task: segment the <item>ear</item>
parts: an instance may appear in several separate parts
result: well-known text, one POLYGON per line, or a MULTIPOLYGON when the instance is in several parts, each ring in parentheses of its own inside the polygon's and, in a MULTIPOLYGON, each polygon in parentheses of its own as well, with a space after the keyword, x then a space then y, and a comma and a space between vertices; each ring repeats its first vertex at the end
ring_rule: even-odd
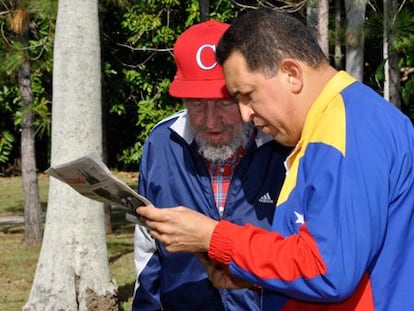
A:
POLYGON ((290 87, 292 92, 296 94, 300 92, 302 90, 303 84, 303 74, 301 65, 297 60, 291 59, 283 59, 280 65, 280 70, 284 75, 286 77, 287 83, 290 87))

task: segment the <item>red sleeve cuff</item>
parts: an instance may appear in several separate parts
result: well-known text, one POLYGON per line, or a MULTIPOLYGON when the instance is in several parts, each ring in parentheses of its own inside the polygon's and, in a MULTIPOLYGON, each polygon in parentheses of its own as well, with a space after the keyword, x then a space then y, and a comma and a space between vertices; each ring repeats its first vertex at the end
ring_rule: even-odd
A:
POLYGON ((225 220, 221 220, 216 226, 214 230, 210 241, 209 250, 208 254, 210 258, 222 264, 229 265, 232 255, 232 246, 233 242, 232 239, 235 235, 235 231, 239 228, 239 226, 230 222, 225 220))

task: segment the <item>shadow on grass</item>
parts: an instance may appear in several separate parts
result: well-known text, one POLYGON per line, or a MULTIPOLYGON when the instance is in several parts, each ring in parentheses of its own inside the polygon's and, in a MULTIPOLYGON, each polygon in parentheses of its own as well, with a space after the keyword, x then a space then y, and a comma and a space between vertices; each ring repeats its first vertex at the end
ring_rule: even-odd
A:
POLYGON ((132 283, 125 284, 119 287, 118 288, 118 298, 120 302, 120 303, 125 302, 126 302, 132 297, 134 292, 134 288, 135 282, 130 282, 132 283))
POLYGON ((133 252, 133 243, 115 243, 108 241, 107 244, 108 246, 108 250, 116 251, 116 253, 109 257, 109 263, 111 263, 115 262, 123 256, 133 252))
POLYGON ((24 232, 24 225, 18 224, 7 224, 5 225, 1 225, 0 228, 0 232, 6 234, 23 234, 24 232))
POLYGON ((5 213, 9 214, 18 215, 23 215, 24 211, 23 209, 23 205, 22 204, 18 204, 18 205, 9 206, 5 208, 4 209, 5 213))
MULTIPOLYGON (((15 205, 10 205, 4 208, 3 209, 3 213, 7 215, 24 215, 24 212, 23 203, 19 203, 15 205)), ((41 202, 40 204, 41 208, 41 212, 42 210, 44 214, 45 213, 47 208, 47 202, 41 202)))

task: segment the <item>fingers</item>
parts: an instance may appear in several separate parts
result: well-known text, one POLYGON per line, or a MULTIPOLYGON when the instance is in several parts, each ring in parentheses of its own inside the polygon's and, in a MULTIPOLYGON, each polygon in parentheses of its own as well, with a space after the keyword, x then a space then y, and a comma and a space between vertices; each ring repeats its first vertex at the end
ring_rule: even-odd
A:
POLYGON ((210 238, 217 222, 214 220, 196 211, 181 206, 168 208, 156 208, 152 206, 137 207, 136 212, 141 218, 143 225, 150 229, 150 234, 164 245, 167 251, 174 252, 206 252, 208 249, 210 238))
POLYGON ((157 208, 152 205, 148 205, 146 206, 141 206, 136 208, 136 213, 149 223, 149 221, 156 222, 174 222, 175 218, 174 214, 175 215, 179 215, 179 213, 184 211, 185 210, 182 206, 167 208, 157 208))
POLYGON ((136 213, 144 220, 148 218, 155 217, 151 215, 156 214, 157 209, 153 206, 151 205, 147 205, 149 206, 141 206, 136 208, 136 213))
MULTIPOLYGON (((140 219, 143 225, 150 229, 157 232, 161 231, 157 229, 158 224, 163 222, 164 221, 169 219, 163 215, 167 212, 164 212, 166 211, 160 212, 161 210, 156 208, 152 206, 141 206, 136 209, 136 212, 140 219)), ((155 235, 154 238, 156 238, 155 235)))
POLYGON ((163 217, 157 214, 157 209, 154 207, 155 213, 149 213, 145 212, 144 214, 149 216, 141 216, 141 221, 149 230, 150 235, 155 239, 162 243, 167 251, 172 252, 177 252, 182 251, 180 243, 178 241, 178 237, 175 228, 170 222, 162 220, 163 217), (161 219, 160 221, 156 219, 161 219))

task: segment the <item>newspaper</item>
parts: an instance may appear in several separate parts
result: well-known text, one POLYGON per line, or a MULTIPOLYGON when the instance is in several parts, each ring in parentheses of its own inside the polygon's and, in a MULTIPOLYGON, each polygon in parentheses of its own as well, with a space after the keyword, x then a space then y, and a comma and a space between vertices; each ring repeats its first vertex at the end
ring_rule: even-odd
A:
POLYGON ((113 175, 97 154, 91 154, 63 164, 52 166, 45 171, 49 175, 67 184, 79 193, 84 196, 94 200, 116 206, 126 211, 126 219, 133 222, 141 224, 135 212, 137 207, 152 204, 148 199, 140 195, 120 179, 113 175))

